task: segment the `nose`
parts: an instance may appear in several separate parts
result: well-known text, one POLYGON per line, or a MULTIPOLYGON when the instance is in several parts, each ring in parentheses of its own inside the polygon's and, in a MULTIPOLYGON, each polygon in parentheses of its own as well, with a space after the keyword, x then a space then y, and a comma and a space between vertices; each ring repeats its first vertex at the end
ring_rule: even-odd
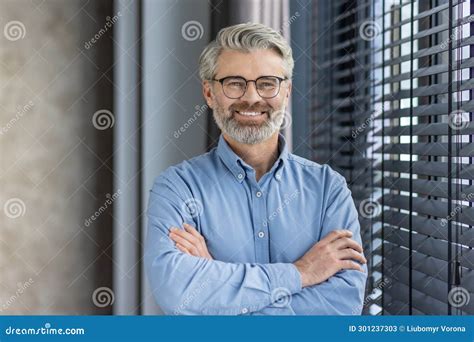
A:
POLYGON ((241 96, 240 100, 245 101, 251 103, 260 101, 262 99, 258 93, 256 87, 256 85, 254 81, 250 82, 248 82, 247 85, 246 91, 242 97, 241 96))

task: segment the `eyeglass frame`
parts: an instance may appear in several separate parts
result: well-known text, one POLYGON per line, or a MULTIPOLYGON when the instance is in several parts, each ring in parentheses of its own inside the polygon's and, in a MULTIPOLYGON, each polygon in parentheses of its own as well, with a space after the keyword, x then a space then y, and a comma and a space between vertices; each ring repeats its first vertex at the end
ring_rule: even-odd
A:
POLYGON ((250 82, 254 82, 257 93, 262 99, 269 99, 274 98, 279 95, 281 89, 281 85, 283 81, 289 80, 288 76, 283 78, 282 77, 271 75, 263 75, 265 76, 261 76, 254 80, 248 80, 241 76, 228 76, 218 79, 212 78, 214 79, 210 79, 207 81, 216 81, 220 83, 222 88, 223 93, 227 98, 232 99, 238 99, 244 96, 248 89, 248 83, 250 82), (261 96, 256 85, 256 83, 259 79, 264 78, 269 78, 267 77, 272 77, 277 79, 279 80, 278 89, 278 90, 274 96, 270 97, 265 97, 261 96), (224 86, 223 82, 227 79, 229 79, 230 78, 239 78, 245 81, 246 85, 243 94, 239 97, 234 98, 230 97, 226 94, 224 90, 224 86))

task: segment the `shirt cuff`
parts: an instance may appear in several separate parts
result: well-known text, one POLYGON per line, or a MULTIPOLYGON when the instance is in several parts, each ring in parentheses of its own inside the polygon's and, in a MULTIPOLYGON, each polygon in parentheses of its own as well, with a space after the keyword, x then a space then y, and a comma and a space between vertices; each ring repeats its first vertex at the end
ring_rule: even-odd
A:
POLYGON ((276 263, 271 265, 269 275, 271 283, 272 291, 279 288, 283 289, 291 294, 299 293, 302 289, 301 277, 300 273, 294 264, 290 263, 276 263))

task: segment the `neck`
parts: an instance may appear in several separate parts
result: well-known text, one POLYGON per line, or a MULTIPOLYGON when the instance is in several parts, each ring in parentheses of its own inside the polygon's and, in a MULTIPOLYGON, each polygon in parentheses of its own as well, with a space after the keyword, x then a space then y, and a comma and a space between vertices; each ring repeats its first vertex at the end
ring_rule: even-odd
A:
POLYGON ((255 170, 256 174, 256 180, 257 182, 264 174, 270 170, 279 156, 278 149, 278 130, 268 139, 260 143, 251 145, 242 143, 235 140, 223 132, 224 138, 234 152, 255 170))

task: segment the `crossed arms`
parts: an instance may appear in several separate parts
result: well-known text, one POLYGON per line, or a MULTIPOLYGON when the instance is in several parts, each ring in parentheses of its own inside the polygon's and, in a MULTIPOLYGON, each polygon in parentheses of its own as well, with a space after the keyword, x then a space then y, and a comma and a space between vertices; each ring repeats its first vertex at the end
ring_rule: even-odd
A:
POLYGON ((159 176, 150 194, 148 217, 149 221, 148 233, 145 249, 145 265, 152 289, 158 304, 166 314, 212 314, 216 315, 239 314, 301 315, 308 314, 360 314, 362 307, 366 276, 365 260, 360 245, 359 225, 355 208, 346 184, 333 189, 323 222, 321 240, 316 243, 299 259, 292 263, 231 263, 214 260, 208 251, 201 234, 190 225, 186 225, 184 230, 171 228, 179 226, 185 221, 180 210, 186 194, 180 193, 167 178, 159 176), (335 230, 336 226, 347 230, 335 230))

